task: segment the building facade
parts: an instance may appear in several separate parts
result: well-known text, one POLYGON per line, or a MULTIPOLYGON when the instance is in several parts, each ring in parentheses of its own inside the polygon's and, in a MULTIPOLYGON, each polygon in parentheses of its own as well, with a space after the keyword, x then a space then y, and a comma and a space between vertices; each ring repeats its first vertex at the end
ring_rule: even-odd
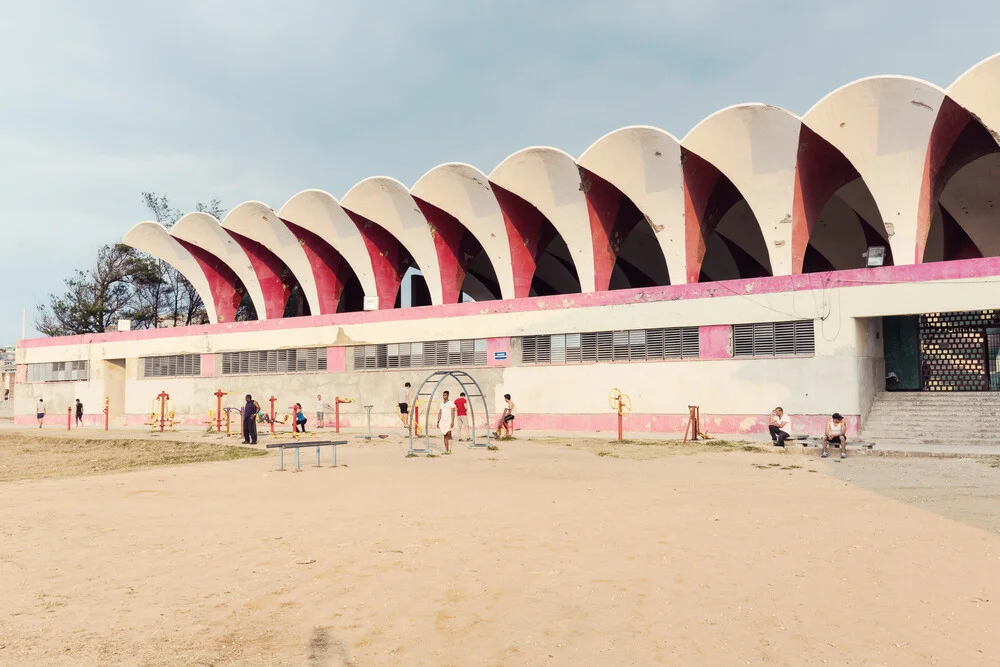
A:
POLYGON ((977 64, 946 89, 916 79, 892 76, 863 79, 831 92, 802 117, 763 103, 732 106, 704 119, 681 140, 655 127, 626 127, 600 138, 578 158, 548 147, 524 148, 487 173, 458 162, 434 167, 409 188, 385 176, 365 179, 338 200, 322 190, 303 190, 276 211, 259 201, 238 205, 221 222, 203 213, 190 213, 169 230, 153 222, 138 223, 123 241, 172 264, 192 282, 205 302, 210 325, 22 341, 18 349, 17 420, 30 421, 38 397, 60 406, 80 397, 94 417, 108 396, 114 421, 133 424, 148 416, 153 397, 165 389, 180 420, 204 423, 218 389, 278 399, 279 409, 323 395, 355 398, 344 419, 358 426, 365 405, 372 405, 373 423, 392 425, 397 386, 443 368, 464 368, 479 380, 491 409, 499 409, 503 392, 516 396, 521 429, 611 430, 615 421, 606 396, 616 386, 633 398, 632 430, 683 431, 689 405, 700 405, 710 432, 766 432, 767 414, 778 403, 797 416, 796 430, 820 431, 826 415, 839 410, 856 432, 890 371, 901 390, 986 391, 997 389, 996 361, 1000 336, 1000 102, 1000 55, 977 64), (283 318, 291 294, 301 295, 303 317, 283 318), (243 299, 252 302, 257 321, 233 321, 243 299), (404 302, 403 284, 419 271, 404 302))

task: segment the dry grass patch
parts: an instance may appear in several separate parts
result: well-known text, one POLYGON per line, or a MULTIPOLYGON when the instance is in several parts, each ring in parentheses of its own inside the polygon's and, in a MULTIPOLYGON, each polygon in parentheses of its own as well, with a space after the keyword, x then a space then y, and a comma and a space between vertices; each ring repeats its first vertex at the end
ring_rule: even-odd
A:
POLYGON ((141 468, 202 462, 233 460, 267 455, 265 450, 221 444, 183 442, 147 439, 83 438, 61 438, 49 436, 32 437, 27 435, 0 435, 0 482, 31 479, 68 477, 128 471, 141 468))
POLYGON ((590 438, 541 437, 531 440, 543 444, 568 447, 592 453, 600 457, 645 460, 672 456, 714 452, 748 451, 757 452, 766 452, 767 450, 748 442, 713 440, 684 443, 678 440, 625 440, 621 442, 590 438))

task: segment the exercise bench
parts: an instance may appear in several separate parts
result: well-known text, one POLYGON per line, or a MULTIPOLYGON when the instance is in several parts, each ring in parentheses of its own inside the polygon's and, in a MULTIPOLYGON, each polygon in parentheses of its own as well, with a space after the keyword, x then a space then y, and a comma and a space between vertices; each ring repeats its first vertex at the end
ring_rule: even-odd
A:
POLYGON ((315 447, 316 461, 315 467, 321 467, 321 447, 327 446, 331 446, 333 463, 332 467, 337 467, 337 446, 348 444, 347 440, 332 441, 331 440, 300 442, 276 443, 266 445, 267 448, 274 448, 278 449, 279 457, 279 466, 278 471, 284 471, 284 449, 295 449, 295 472, 301 472, 300 459, 300 450, 305 447, 315 447))

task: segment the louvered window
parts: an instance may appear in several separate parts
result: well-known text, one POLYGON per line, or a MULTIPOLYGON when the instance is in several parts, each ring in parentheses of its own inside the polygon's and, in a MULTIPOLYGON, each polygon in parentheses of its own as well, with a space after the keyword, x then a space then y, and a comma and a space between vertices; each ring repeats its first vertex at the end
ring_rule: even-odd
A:
POLYGON ((486 365, 486 339, 462 339, 454 340, 358 346, 353 348, 354 370, 369 370, 424 367, 453 367, 486 365))
POLYGON ((86 381, 89 376, 89 361, 82 361, 58 362, 33 364, 28 364, 28 374, 27 379, 28 383, 42 382, 86 381))
POLYGON ((222 354, 222 375, 259 374, 286 374, 323 371, 327 370, 327 349, 323 348, 309 348, 228 352, 222 354))
POLYGON ((198 354, 188 354, 186 355, 171 355, 142 358, 142 377, 147 378, 189 376, 197 376, 201 374, 200 362, 202 357, 198 354))
POLYGON ((522 364, 555 364, 605 361, 614 362, 629 362, 670 359, 695 358, 699 356, 698 327, 684 328, 623 330, 575 334, 559 334, 521 337, 522 364))
POLYGON ((814 325, 812 320, 801 321, 743 324, 733 325, 734 357, 766 357, 811 355, 815 354, 814 325))

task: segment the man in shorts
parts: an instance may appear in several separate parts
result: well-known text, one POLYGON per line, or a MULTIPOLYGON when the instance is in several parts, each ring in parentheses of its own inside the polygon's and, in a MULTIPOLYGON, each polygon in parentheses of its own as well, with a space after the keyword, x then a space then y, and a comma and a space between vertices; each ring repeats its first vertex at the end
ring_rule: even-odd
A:
POLYGON ((316 412, 316 428, 322 428, 324 424, 325 409, 325 404, 320 394, 318 394, 316 399, 317 403, 316 412))
POLYGON ((445 450, 444 454, 451 454, 450 446, 452 439, 452 432, 455 426, 456 418, 456 408, 454 403, 449 400, 450 393, 447 390, 442 393, 442 403, 440 404, 439 413, 437 420, 437 427, 442 431, 445 450))
POLYGON ((456 411, 457 422, 457 437, 460 442, 471 438, 470 434, 468 416, 468 404, 465 392, 461 392, 459 398, 455 399, 454 403, 456 411), (469 438, 463 437, 463 435, 469 436, 469 438))
POLYGON ((398 396, 398 406, 400 414, 400 418, 404 428, 409 428, 410 389, 411 385, 408 381, 399 389, 398 396))
POLYGON ((846 448, 846 427, 843 416, 838 413, 834 413, 828 422, 825 431, 822 442, 822 449, 821 458, 828 458, 828 449, 830 445, 841 449, 841 459, 847 459, 846 448))
POLYGON ((39 427, 41 430, 46 411, 44 400, 40 398, 38 401, 36 409, 36 415, 39 427))
POLYGON ((495 435, 498 439, 502 430, 504 431, 505 437, 512 438, 513 424, 515 417, 515 403, 513 402, 510 394, 504 394, 506 405, 502 414, 500 423, 495 435))

